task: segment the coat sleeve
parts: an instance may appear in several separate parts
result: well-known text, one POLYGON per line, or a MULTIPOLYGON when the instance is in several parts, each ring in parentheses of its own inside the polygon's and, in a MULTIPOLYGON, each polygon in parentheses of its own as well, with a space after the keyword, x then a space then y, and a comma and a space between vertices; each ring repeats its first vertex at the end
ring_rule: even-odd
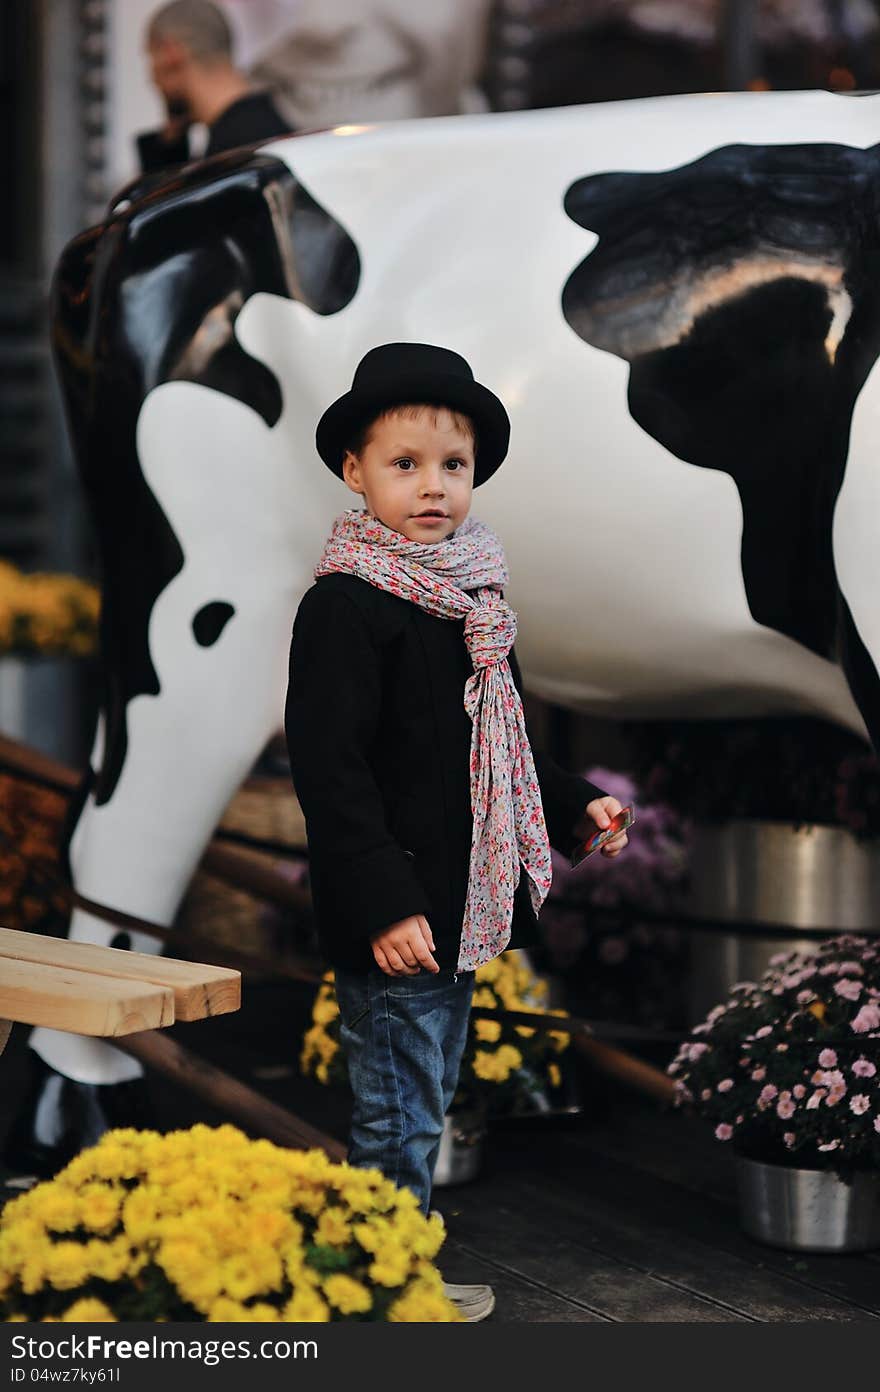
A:
POLYGON ((285 730, 294 784, 306 821, 316 912, 338 934, 342 924, 349 939, 369 937, 410 915, 427 914, 430 906, 410 859, 388 830, 381 794, 370 761, 380 711, 381 687, 379 656, 366 617, 349 595, 316 585, 304 596, 293 627, 285 718, 285 730))
MULTIPOLYGON (((551 845, 562 854, 569 855, 575 838, 574 827, 592 800, 606 796, 605 792, 587 780, 563 770, 549 755, 532 743, 532 751, 551 845)), ((523 690, 522 676, 515 651, 511 649, 509 661, 514 681, 521 695, 523 690)))

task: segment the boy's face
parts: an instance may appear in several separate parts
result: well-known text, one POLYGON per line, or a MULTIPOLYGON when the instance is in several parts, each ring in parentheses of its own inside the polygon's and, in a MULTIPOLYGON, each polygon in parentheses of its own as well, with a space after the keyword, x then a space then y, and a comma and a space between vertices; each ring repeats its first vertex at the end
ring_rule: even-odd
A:
POLYGON ((472 435, 458 425, 452 413, 446 408, 427 406, 386 414, 372 424, 364 446, 358 455, 347 451, 342 472, 349 489, 363 496, 369 512, 388 527, 417 542, 444 541, 465 519, 470 509, 474 477, 474 441, 472 435))

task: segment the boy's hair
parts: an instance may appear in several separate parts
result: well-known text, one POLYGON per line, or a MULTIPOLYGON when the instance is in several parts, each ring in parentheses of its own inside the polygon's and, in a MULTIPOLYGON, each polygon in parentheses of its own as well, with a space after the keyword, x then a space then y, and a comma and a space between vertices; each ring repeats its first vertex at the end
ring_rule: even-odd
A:
POLYGON ((385 407, 358 427, 352 434, 345 448, 356 456, 360 455, 368 442, 373 426, 380 420, 396 415, 415 420, 425 411, 431 412, 436 426, 438 412, 446 409, 451 416, 457 429, 471 438, 473 442, 475 459, 478 448, 478 438, 474 423, 470 416, 440 403, 403 403, 385 407))
POLYGON ((209 0, 173 0, 157 10, 150 18, 147 29, 148 44, 152 45, 167 39, 173 39, 186 47, 195 59, 208 62, 223 59, 231 60, 233 44, 231 27, 223 11, 209 0))

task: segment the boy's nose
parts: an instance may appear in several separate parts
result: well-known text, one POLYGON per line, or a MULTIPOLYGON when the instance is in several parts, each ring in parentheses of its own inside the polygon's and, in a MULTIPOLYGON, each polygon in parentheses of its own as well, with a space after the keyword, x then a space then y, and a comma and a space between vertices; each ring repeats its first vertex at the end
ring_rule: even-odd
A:
POLYGON ((442 471, 439 470, 435 472, 428 472, 423 476, 422 485, 420 491, 424 496, 442 494, 445 492, 445 485, 442 471))

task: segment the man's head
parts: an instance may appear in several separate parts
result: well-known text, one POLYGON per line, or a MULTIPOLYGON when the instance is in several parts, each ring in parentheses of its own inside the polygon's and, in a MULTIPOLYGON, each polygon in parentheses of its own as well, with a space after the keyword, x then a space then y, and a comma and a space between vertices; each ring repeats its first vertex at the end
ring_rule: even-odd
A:
POLYGON ((441 405, 410 403, 386 408, 353 434, 345 451, 342 468, 343 478, 350 489, 363 497, 368 511, 386 526, 417 542, 438 542, 446 539, 467 517, 471 504, 478 444, 472 419, 460 412, 441 405))
POLYGON ((154 13, 147 26, 146 43, 152 78, 172 115, 194 119, 194 93, 213 72, 227 72, 232 66, 232 34, 228 20, 220 8, 207 0, 173 0, 154 13))

